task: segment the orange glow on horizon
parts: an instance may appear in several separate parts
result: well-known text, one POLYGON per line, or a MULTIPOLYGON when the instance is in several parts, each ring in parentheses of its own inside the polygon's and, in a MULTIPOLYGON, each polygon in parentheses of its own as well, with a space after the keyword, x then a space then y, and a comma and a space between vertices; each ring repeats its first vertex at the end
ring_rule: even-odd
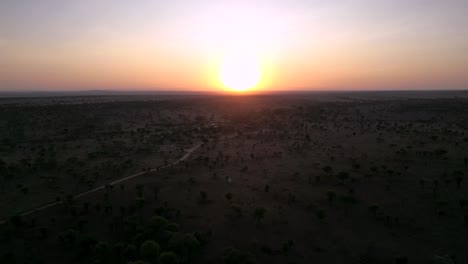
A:
MULTIPOLYGON (((314 8, 304 8, 302 3, 267 1, 253 4, 249 1, 232 2, 228 1, 191 2, 184 6, 167 1, 168 12, 156 17, 150 10, 166 1, 147 1, 109 6, 100 1, 83 0, 75 3, 84 7, 76 9, 68 4, 59 5, 63 13, 55 12, 45 15, 33 5, 18 5, 16 10, 20 13, 7 17, 3 27, 10 33, 0 37, 0 90, 35 90, 39 89, 62 90, 114 89, 128 90, 204 90, 246 93, 253 91, 306 89, 350 90, 395 89, 467 89, 468 48, 461 19, 465 18, 464 13, 448 17, 444 21, 427 17, 406 17, 404 26, 390 16, 384 6, 372 0, 373 11, 360 4, 346 6, 334 1, 326 1, 314 8), (35 28, 35 23, 40 20, 46 21, 43 26, 35 28), (98 15, 104 12, 109 16, 105 19, 98 15), (98 9, 94 13, 90 5, 98 9)), ((438 9, 452 6, 443 1, 431 7, 434 17, 440 14, 438 9)))

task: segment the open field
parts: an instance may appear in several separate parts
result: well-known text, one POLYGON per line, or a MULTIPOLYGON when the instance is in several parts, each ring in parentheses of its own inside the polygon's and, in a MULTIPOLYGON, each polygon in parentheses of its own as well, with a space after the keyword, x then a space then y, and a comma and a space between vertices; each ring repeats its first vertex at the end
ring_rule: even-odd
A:
POLYGON ((211 95, 121 96, 5 98, 0 100, 0 219, 0 263, 127 263, 142 260, 155 263, 468 263, 468 91, 452 92, 368 92, 267 94, 246 96, 211 95))

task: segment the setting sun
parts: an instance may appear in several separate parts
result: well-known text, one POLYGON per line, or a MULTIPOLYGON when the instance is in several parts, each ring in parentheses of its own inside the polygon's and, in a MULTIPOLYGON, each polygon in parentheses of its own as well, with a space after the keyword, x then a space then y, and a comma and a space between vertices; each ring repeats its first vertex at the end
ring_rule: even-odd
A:
POLYGON ((223 86, 232 90, 237 91, 245 91, 251 89, 256 86, 259 82, 261 78, 261 73, 260 64, 258 58, 254 55, 244 52, 242 53, 234 53, 230 54, 223 59, 219 67, 219 78, 223 86))

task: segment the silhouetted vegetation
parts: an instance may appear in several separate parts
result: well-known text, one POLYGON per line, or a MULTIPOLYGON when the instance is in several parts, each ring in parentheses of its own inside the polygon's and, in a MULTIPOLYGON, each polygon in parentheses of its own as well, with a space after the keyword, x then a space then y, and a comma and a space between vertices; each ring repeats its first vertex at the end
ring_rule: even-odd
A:
POLYGON ((467 173, 468 155, 468 101, 465 96, 410 96, 382 93, 344 93, 328 94, 305 94, 242 96, 93 97, 25 99, 1 99, 0 108, 0 263, 159 263, 163 264, 208 263, 467 263, 468 194, 467 173))

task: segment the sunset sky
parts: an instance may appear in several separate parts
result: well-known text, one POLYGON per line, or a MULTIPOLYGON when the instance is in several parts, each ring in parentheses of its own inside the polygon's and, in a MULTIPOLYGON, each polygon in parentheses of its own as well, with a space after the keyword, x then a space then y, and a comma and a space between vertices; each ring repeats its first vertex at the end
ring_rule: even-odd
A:
POLYGON ((223 89, 222 78, 236 81, 238 72, 258 63, 260 75, 256 88, 260 90, 321 89, 339 90, 354 89, 364 90, 385 89, 468 89, 468 0, 339 0, 308 1, 304 0, 274 1, 207 1, 91 0, 70 1, 60 0, 0 0, 0 91, 33 90, 80 90, 101 89, 124 90, 212 90, 223 89), (240 60, 235 65, 223 68, 223 62, 230 57, 240 60))

